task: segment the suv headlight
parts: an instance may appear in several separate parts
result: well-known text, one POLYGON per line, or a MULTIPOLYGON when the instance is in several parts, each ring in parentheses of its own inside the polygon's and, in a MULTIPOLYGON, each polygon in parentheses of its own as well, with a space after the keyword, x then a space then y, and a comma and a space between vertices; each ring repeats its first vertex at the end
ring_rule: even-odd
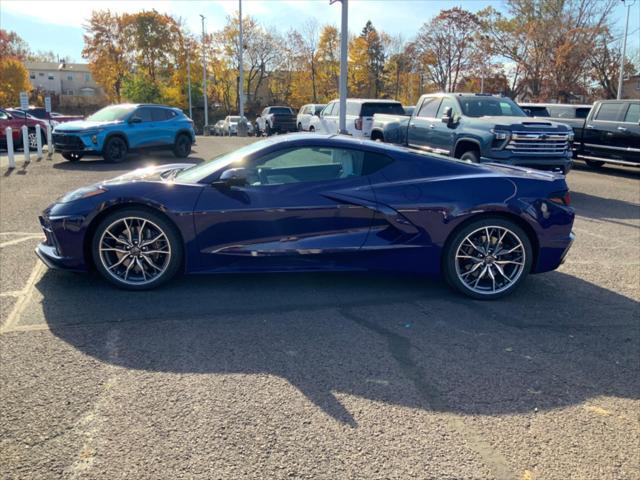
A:
POLYGON ((497 149, 501 149, 507 144, 511 137, 511 133, 510 131, 495 129, 491 129, 490 131, 494 136, 492 144, 492 148, 497 149))
POLYGON ((575 134, 573 130, 569 131, 567 137, 568 142, 573 142, 575 138, 575 134))

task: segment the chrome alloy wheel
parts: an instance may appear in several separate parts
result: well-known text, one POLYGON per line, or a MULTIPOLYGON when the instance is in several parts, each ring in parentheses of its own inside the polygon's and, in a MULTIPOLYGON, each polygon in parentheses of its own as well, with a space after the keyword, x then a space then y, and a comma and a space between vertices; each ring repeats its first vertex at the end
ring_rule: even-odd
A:
POLYGON ((501 226, 486 226, 473 231, 465 237, 456 250, 455 267, 458 278, 463 285, 473 292, 482 295, 491 295, 499 293, 507 289, 515 283, 524 272, 526 261, 526 251, 522 241, 513 231, 501 226))
POLYGON ((147 219, 136 217, 127 217, 116 220, 104 230, 99 242, 99 257, 106 271, 119 282, 131 285, 144 285, 151 282, 163 274, 169 266, 171 257, 171 246, 166 234, 159 226, 147 219))

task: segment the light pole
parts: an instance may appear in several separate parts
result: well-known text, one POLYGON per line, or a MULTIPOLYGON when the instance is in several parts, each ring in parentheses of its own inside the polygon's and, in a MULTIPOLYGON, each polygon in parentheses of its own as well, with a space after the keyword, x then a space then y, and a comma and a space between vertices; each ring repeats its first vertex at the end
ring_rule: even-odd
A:
POLYGON ((203 69, 203 89, 204 111, 204 122, 203 133, 205 136, 209 136, 208 117, 208 112, 207 89, 207 70, 206 57, 205 34, 205 26, 204 22, 205 18, 202 14, 200 14, 202 21, 202 47, 203 69))
POLYGON ((239 120, 237 132, 238 136, 246 136, 246 126, 243 120, 244 114, 244 79, 243 56, 243 51, 244 47, 243 40, 243 31, 242 8, 242 0, 239 0, 239 56, 238 60, 239 66, 239 84, 238 88, 239 102, 239 120))
POLYGON ((192 120, 193 117, 192 110, 192 104, 191 83, 190 61, 190 51, 188 46, 187 48, 187 68, 188 90, 188 98, 189 112, 189 116, 192 120))
POLYGON ((622 92, 624 72, 624 64, 626 52, 626 47, 628 31, 630 11, 631 7, 635 4, 635 0, 622 0, 623 5, 627 7, 626 22, 623 40, 623 45, 621 58, 620 63, 619 81, 618 83, 617 98, 618 100, 622 99, 622 92))
POLYGON ((346 101, 347 95, 348 43, 348 0, 330 0, 330 4, 340 1, 342 5, 341 28, 341 44, 339 88, 340 93, 339 128, 339 133, 346 134, 346 101))

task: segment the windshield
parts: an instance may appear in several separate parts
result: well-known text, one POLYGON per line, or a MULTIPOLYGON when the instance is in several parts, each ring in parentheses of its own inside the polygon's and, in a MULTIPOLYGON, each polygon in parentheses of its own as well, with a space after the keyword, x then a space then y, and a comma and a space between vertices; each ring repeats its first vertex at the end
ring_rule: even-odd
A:
POLYGON ((124 120, 136 107, 133 105, 115 105, 113 106, 105 107, 87 118, 88 121, 105 122, 124 120))
POLYGON ((290 108, 286 107, 271 107, 269 113, 274 114, 293 114, 292 110, 290 108))
POLYGON ((403 115, 405 114, 404 109, 400 103, 392 103, 383 102, 379 103, 363 103, 361 111, 360 116, 365 117, 370 117, 377 113, 382 114, 388 114, 403 115))
POLYGON ((266 139, 247 145, 239 149, 217 157, 211 160, 188 168, 178 173, 175 178, 176 181, 191 183, 196 183, 200 181, 214 173, 223 169, 235 162, 237 162, 259 150, 260 150, 275 142, 275 139, 266 139))
POLYGON ((230 116, 229 119, 230 122, 238 122, 240 118, 239 116, 230 116))
POLYGON ((496 116, 511 116, 522 117, 527 116, 520 107, 519 107, 511 100, 507 98, 503 98, 476 96, 463 96, 459 98, 462 110, 465 115, 471 117, 496 116))

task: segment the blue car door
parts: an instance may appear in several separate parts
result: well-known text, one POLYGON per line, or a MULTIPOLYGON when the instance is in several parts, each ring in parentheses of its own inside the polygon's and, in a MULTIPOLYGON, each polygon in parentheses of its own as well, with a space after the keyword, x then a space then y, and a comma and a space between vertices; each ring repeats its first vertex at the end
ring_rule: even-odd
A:
POLYGON ((432 151, 432 134, 436 124, 436 114, 441 101, 440 97, 426 97, 417 110, 416 114, 410 118, 408 129, 407 138, 409 146, 428 150, 432 151))
POLYGON ((453 150, 456 131, 458 124, 454 121, 448 124, 441 121, 446 108, 451 108, 454 120, 460 118, 460 110, 455 99, 448 97, 444 97, 441 102, 435 117, 435 122, 431 134, 430 146, 435 153, 439 153, 445 155, 450 155, 453 150))
POLYGON ((152 118, 154 131, 154 135, 159 145, 166 146, 173 145, 175 139, 175 135, 177 131, 176 118, 175 112, 167 108, 161 107, 152 107, 152 118))
POLYGON ((232 187, 213 185, 204 190, 195 208, 194 217, 203 269, 210 270, 229 268, 272 268, 321 268, 339 261, 336 255, 343 255, 342 260, 359 250, 365 241, 373 218, 373 211, 358 202, 359 198, 373 198, 372 190, 367 177, 362 175, 362 152, 336 148, 316 147, 294 147, 279 150, 248 160, 245 165, 246 185, 232 187))
POLYGON ((158 141, 156 135, 155 123, 152 117, 152 107, 142 106, 144 107, 139 107, 134 111, 129 120, 129 124, 127 128, 127 135, 130 149, 152 147, 158 145, 158 141))

